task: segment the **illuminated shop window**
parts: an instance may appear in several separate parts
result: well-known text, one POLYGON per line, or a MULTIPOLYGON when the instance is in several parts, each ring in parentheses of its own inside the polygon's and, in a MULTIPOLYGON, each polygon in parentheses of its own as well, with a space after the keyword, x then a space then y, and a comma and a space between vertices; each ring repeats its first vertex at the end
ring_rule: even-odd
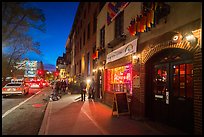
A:
POLYGON ((193 65, 191 64, 179 64, 181 65, 177 65, 173 66, 174 71, 173 80, 173 95, 177 97, 192 98, 193 96, 193 65))
POLYGON ((155 68, 155 72, 154 76, 155 74, 154 83, 154 93, 158 95, 165 95, 165 93, 167 86, 167 69, 165 65, 156 65, 155 68))
POLYGON ((107 91, 120 92, 127 92, 128 94, 132 94, 132 64, 128 64, 128 65, 115 68, 111 69, 108 69, 106 75, 107 75, 106 78, 106 89, 107 91))

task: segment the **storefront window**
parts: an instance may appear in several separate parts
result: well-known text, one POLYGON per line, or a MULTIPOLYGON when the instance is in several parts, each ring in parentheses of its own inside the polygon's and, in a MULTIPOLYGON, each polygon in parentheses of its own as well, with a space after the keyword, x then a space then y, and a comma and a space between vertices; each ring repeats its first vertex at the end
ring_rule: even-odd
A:
POLYGON ((128 64, 128 65, 115 68, 111 69, 107 69, 106 77, 106 81, 105 81, 107 86, 106 87, 106 91, 121 92, 127 92, 128 94, 132 94, 132 64, 128 64))
POLYGON ((173 66, 174 71, 173 80, 173 95, 179 97, 192 98, 193 94, 193 65, 191 64, 179 64, 181 65, 177 65, 173 66))
POLYGON ((155 68, 155 72, 154 76, 155 74, 154 81, 154 93, 158 95, 165 95, 165 94, 167 87, 167 69, 165 65, 161 66, 163 65, 156 65, 155 68))

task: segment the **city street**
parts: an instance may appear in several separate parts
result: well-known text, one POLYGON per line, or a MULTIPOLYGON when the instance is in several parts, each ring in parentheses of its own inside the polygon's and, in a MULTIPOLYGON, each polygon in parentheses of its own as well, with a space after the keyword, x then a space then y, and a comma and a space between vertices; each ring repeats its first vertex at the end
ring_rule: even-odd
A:
POLYGON ((179 135, 203 135, 202 111, 203 88, 202 79, 202 2, 161 2, 157 1, 145 2, 101 2, 2 2, 2 135, 9 135, 179 135))
POLYGON ((29 94, 24 96, 11 96, 4 98, 2 98, 2 135, 37 135, 42 121, 47 104, 46 98, 47 98, 51 91, 51 88, 47 87, 42 88, 44 89, 30 89, 29 94))

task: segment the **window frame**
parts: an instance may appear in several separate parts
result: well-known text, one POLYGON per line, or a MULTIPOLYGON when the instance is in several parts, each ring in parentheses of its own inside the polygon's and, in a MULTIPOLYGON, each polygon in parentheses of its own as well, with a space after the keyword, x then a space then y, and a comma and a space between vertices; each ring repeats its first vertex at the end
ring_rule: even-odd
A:
POLYGON ((120 14, 116 16, 115 21, 115 38, 117 38, 121 36, 124 32, 124 11, 123 11, 119 13, 120 14))
POLYGON ((105 24, 100 30, 100 48, 104 48, 105 46, 105 24))

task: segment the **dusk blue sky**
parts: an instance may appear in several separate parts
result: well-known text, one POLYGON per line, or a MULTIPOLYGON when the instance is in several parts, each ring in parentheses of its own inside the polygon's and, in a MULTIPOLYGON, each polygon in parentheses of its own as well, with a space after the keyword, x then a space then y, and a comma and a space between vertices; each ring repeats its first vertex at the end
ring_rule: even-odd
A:
POLYGON ((32 2, 31 4, 35 7, 42 9, 46 19, 46 33, 41 32, 38 30, 33 29, 29 31, 30 35, 34 38, 34 41, 36 41, 40 42, 40 49, 42 53, 42 55, 40 56, 32 52, 27 53, 29 54, 24 55, 30 59, 28 60, 33 60, 42 61, 45 65, 45 69, 54 69, 48 67, 55 67, 56 65, 56 61, 59 56, 63 56, 63 53, 65 53, 65 47, 66 41, 71 30, 74 19, 77 9, 79 2, 32 2))

